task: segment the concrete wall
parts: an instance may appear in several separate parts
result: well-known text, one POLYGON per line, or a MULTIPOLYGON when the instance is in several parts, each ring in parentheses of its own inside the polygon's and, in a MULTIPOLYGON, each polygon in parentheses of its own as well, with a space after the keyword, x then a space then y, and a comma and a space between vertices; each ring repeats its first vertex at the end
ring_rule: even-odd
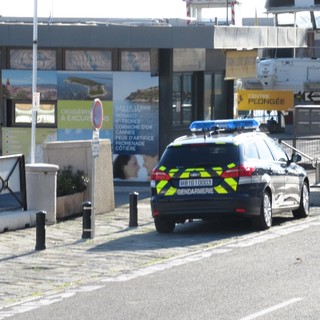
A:
MULTIPOLYGON (((92 185, 92 168, 93 162, 91 140, 82 140, 84 141, 49 142, 44 145, 44 162, 51 164, 55 164, 62 168, 71 164, 75 170, 82 170, 88 175, 90 180, 88 188, 85 193, 85 201, 92 199, 91 195, 92 185)), ((114 210, 115 206, 114 195, 112 157, 111 141, 107 139, 101 139, 99 142, 99 157, 96 158, 96 176, 94 193, 95 209, 96 214, 109 212, 114 210)))

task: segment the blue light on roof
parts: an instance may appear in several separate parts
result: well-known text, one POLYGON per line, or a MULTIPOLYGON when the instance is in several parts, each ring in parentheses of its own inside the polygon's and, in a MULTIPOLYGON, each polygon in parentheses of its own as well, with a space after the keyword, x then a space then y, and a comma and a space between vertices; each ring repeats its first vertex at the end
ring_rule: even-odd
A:
POLYGON ((246 130, 250 129, 253 130, 258 128, 260 124, 256 119, 233 119, 229 120, 225 119, 227 120, 210 120, 196 121, 192 122, 189 128, 192 132, 198 132, 218 130, 233 131, 242 130, 246 130))

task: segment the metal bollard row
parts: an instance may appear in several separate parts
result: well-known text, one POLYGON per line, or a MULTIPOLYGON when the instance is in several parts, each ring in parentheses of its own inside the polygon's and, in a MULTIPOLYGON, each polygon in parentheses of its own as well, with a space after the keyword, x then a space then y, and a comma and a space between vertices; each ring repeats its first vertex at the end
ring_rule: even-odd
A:
POLYGON ((46 248, 45 242, 46 236, 45 226, 46 216, 46 212, 44 211, 38 211, 36 215, 36 243, 35 250, 45 250, 46 248))
MULTIPOLYGON (((45 250, 46 248, 45 242, 46 236, 45 230, 46 212, 44 211, 39 211, 36 215, 36 243, 35 250, 45 250)), ((83 226, 82 239, 90 239, 92 236, 91 215, 92 209, 92 204, 89 200, 83 203, 83 217, 82 222, 83 226)), ((129 200, 130 204, 130 210, 129 227, 138 227, 138 214, 137 205, 138 201, 137 201, 139 193, 135 192, 131 192, 129 200)))
POLYGON ((92 207, 92 203, 89 201, 87 201, 83 203, 83 220, 82 218, 83 226, 82 239, 88 239, 92 238, 92 232, 91 219, 92 207))
POLYGON ((135 192, 131 192, 129 196, 130 210, 129 227, 137 227, 138 225, 138 218, 137 201, 139 193, 135 192))

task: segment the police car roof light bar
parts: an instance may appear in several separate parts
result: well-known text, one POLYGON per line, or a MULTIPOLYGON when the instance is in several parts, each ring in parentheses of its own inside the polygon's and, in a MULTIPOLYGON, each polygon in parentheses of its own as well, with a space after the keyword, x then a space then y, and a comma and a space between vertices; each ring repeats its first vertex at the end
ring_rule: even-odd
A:
POLYGON ((232 119, 230 120, 227 119, 223 120, 210 120, 196 121, 192 122, 189 128, 191 132, 204 132, 218 129, 221 130, 228 131, 255 130, 259 128, 260 124, 256 119, 232 119))

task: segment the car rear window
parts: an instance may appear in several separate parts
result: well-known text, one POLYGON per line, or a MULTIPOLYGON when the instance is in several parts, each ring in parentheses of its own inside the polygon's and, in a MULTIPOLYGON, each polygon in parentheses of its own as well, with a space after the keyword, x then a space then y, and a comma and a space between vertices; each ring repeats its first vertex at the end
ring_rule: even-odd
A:
POLYGON ((201 145, 191 145, 171 146, 167 148, 162 157, 159 163, 160 166, 165 166, 168 168, 178 168, 216 166, 222 167, 231 163, 238 163, 239 155, 238 146, 231 144, 203 144, 201 145))

